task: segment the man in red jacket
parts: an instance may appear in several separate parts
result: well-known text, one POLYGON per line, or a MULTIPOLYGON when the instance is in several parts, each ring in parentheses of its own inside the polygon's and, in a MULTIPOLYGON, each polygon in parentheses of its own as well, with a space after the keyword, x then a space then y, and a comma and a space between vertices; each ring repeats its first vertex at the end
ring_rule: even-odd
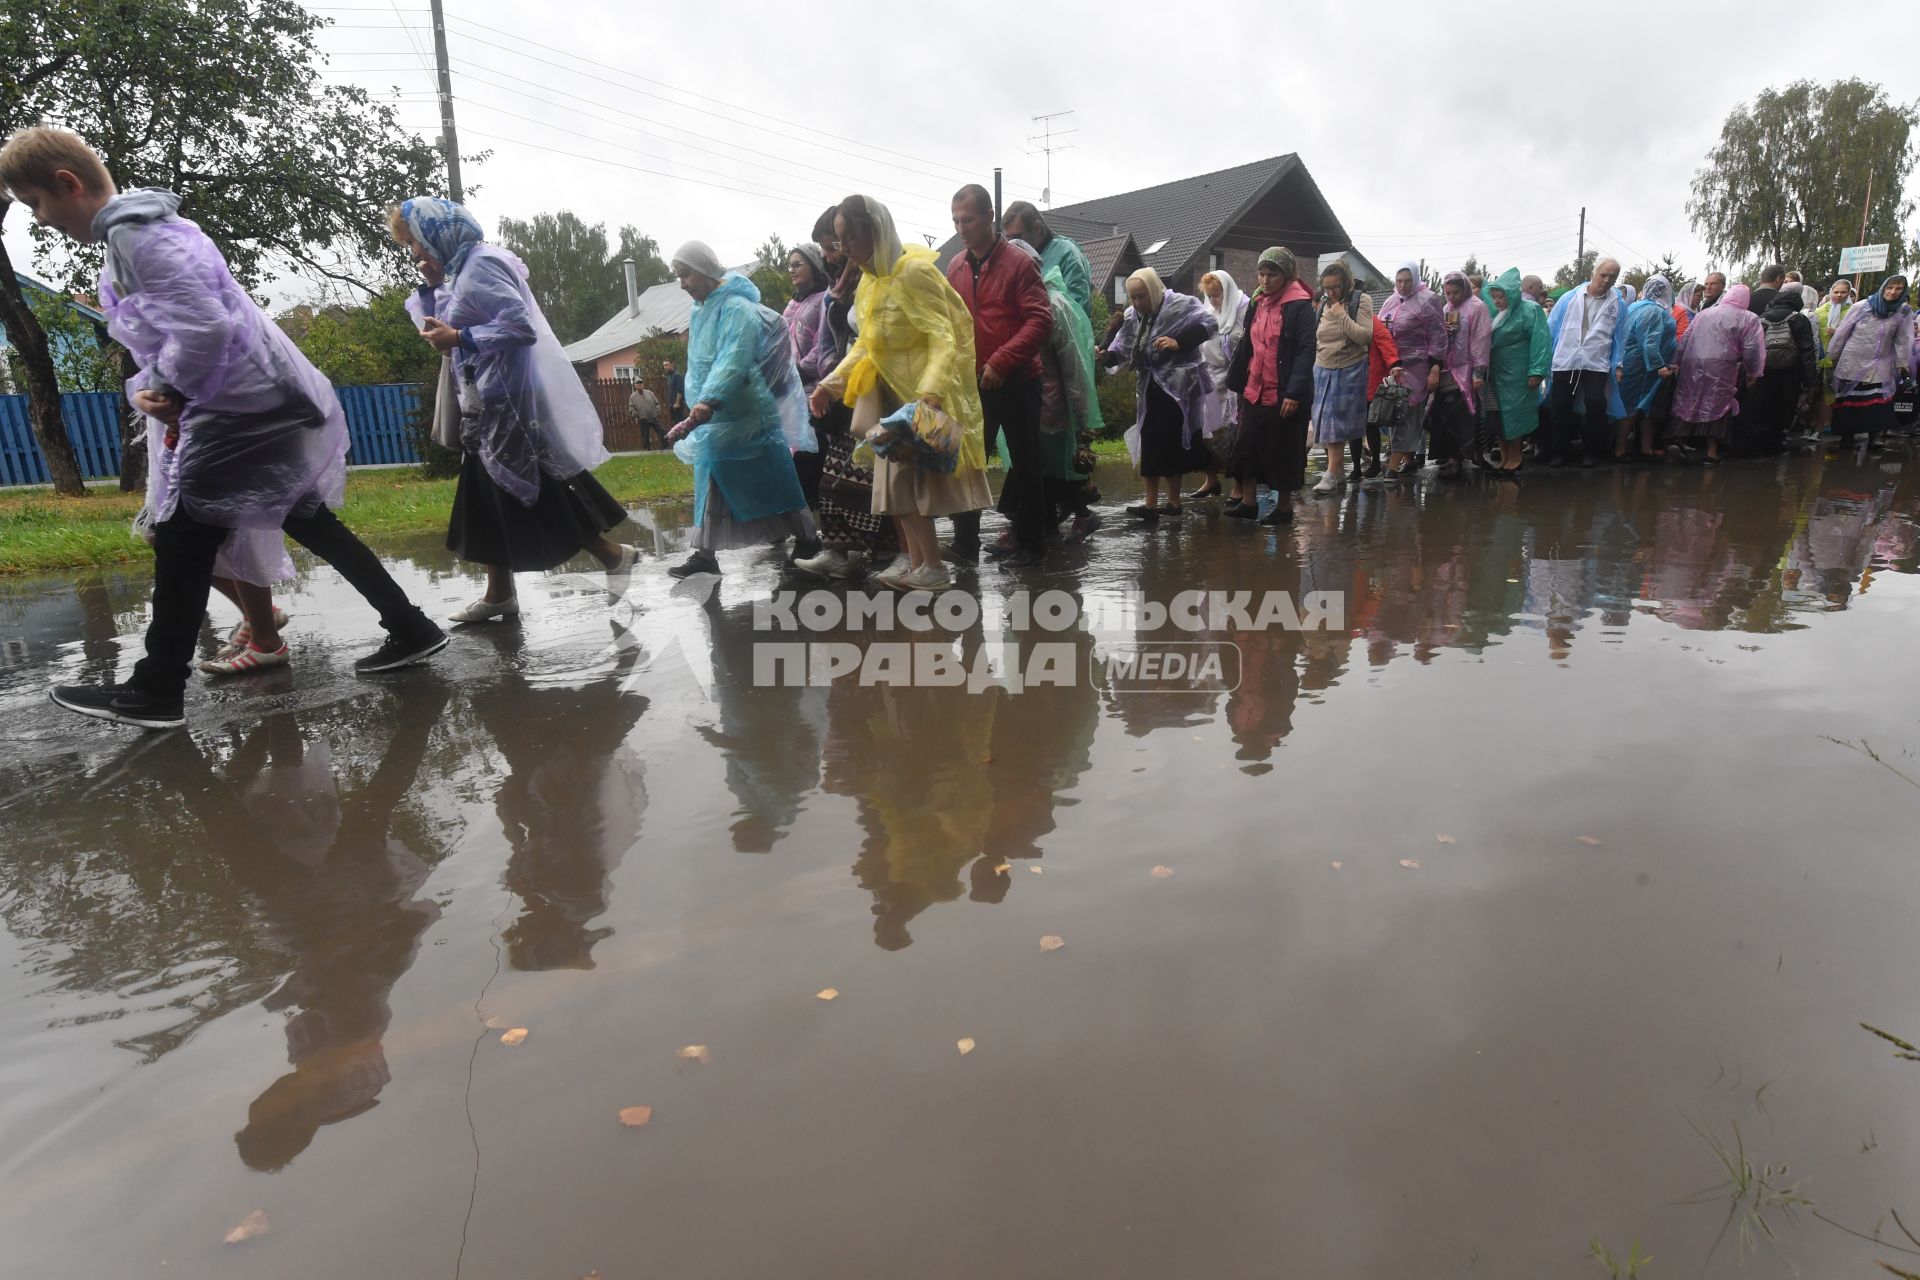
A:
MULTIPOLYGON (((1039 445, 1042 396, 1040 353, 1052 334, 1052 308, 1037 267, 1028 256, 1012 248, 998 232, 991 197, 983 187, 971 183, 955 194, 951 206, 954 225, 965 247, 947 266, 948 280, 972 312, 977 373, 984 416, 986 452, 993 455, 1000 432, 1005 431, 1010 464, 997 508, 1012 524, 1012 543, 1006 565, 1019 568, 1037 564, 1043 559, 1047 498, 1039 445)), ((979 550, 979 513, 955 515, 955 554, 971 559, 979 550)))

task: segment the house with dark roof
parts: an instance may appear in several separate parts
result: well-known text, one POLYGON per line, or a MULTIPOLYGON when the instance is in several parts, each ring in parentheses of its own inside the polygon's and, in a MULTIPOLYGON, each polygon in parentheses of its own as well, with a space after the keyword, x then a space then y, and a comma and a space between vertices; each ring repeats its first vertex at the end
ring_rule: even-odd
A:
MULTIPOLYGON (((1044 210, 1050 228, 1077 241, 1093 260, 1095 285, 1109 300, 1124 301, 1124 278, 1142 265, 1154 268, 1171 289, 1192 293, 1207 270, 1225 269, 1250 290, 1259 252, 1273 244, 1289 247, 1306 272, 1324 255, 1351 251, 1351 240, 1297 155, 1288 154, 1138 190, 1044 210)), ((956 236, 939 250, 942 268, 962 248, 956 236)))
MULTIPOLYGON (((57 366, 71 353, 76 344, 90 341, 97 346, 107 343, 107 317, 98 308, 27 273, 16 270, 15 277, 22 295, 30 306, 37 306, 49 299, 57 299, 69 313, 83 321, 92 331, 88 334, 53 330, 47 336, 57 366)), ((0 328, 0 393, 13 393, 10 362, 4 358, 9 342, 4 330, 0 328)))

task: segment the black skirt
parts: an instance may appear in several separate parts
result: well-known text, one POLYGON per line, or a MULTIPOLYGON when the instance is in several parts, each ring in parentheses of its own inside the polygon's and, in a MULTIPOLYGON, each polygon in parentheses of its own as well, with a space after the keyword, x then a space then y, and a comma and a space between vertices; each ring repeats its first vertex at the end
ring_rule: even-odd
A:
POLYGON ((549 570, 573 558, 590 542, 627 519, 625 510, 588 471, 562 481, 542 472, 538 499, 530 508, 502 490, 489 475, 476 452, 464 454, 451 514, 446 546, 463 560, 520 572, 549 570))
POLYGON ((1141 428, 1139 474, 1143 477, 1174 477, 1202 472, 1215 465, 1197 429, 1191 446, 1184 445, 1185 419, 1180 407, 1153 379, 1148 378, 1147 405, 1141 428))
POLYGON ((1310 415, 1303 407, 1289 417, 1282 417, 1279 406, 1247 403, 1243 398, 1240 408, 1240 428, 1226 472, 1232 479, 1266 485, 1278 491, 1292 491, 1304 484, 1308 448, 1306 436, 1310 415))

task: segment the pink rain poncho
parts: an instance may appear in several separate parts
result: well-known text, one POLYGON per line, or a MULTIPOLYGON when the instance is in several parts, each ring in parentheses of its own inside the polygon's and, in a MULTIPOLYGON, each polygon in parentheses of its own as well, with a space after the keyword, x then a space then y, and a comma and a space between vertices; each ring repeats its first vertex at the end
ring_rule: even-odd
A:
POLYGON ((460 399, 462 448, 478 455, 490 478, 514 499, 531 508, 539 497, 542 473, 563 481, 595 467, 609 458, 597 412, 526 285, 526 269, 517 256, 477 240, 478 224, 468 226, 443 211, 438 222, 420 216, 420 206, 460 206, 417 198, 404 203, 401 209, 416 237, 446 270, 446 281, 437 289, 419 289, 407 302, 417 322, 429 312, 462 335, 453 353, 453 374, 460 399))
POLYGON ((1736 285, 1714 306, 1697 313, 1679 345, 1679 364, 1672 416, 1692 424, 1715 423, 1735 412, 1740 373, 1750 380, 1757 379, 1764 372, 1765 352, 1764 327, 1758 316, 1747 310, 1750 292, 1746 285, 1736 285))
POLYGON ((278 530, 290 515, 311 515, 324 506, 338 506, 343 496, 348 438, 345 417, 330 384, 234 280, 217 248, 194 222, 178 217, 179 196, 163 190, 140 189, 114 197, 94 218, 93 233, 107 247, 98 291, 111 336, 129 350, 141 372, 127 382, 129 396, 141 389, 169 392, 184 403, 174 444, 165 448, 165 432, 157 433, 163 448, 150 456, 149 504, 156 523, 181 512, 204 524, 232 529, 278 530))
POLYGON ((1486 304, 1471 292, 1470 282, 1462 272, 1449 273, 1444 283, 1457 283, 1468 291, 1465 301, 1457 306, 1450 301, 1444 303, 1442 312, 1443 324, 1447 324, 1447 344, 1441 365, 1452 377, 1470 412, 1478 411, 1479 399, 1474 390, 1473 379, 1476 374, 1484 377, 1490 365, 1491 351, 1491 321, 1486 304))

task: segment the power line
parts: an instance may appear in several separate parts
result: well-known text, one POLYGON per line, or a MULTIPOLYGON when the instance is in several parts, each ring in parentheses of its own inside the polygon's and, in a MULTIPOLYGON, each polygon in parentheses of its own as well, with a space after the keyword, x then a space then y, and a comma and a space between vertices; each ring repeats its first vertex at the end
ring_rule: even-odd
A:
POLYGON ((581 154, 513 138, 468 130, 469 135, 507 144, 526 147, 530 149, 649 174, 671 180, 691 183, 751 196, 776 199, 813 208, 817 202, 808 198, 771 194, 656 170, 600 156, 581 154))
MULTIPOLYGON (((517 33, 456 15, 456 20, 467 25, 508 37, 524 45, 532 45, 592 65, 615 71, 632 79, 659 86, 702 102, 712 103, 751 115, 785 124, 791 124, 803 130, 874 151, 896 156, 923 164, 933 165, 967 177, 979 178, 978 172, 963 166, 952 165, 873 144, 794 121, 705 95, 631 71, 615 64, 606 63, 528 38, 517 33)), ((519 48, 499 45, 473 36, 465 37, 513 53, 521 53, 519 48)), ((768 129, 765 131, 816 146, 823 145, 776 130, 768 129)), ((751 128, 766 128, 744 121, 733 120, 728 122, 751 128)), ((677 106, 685 107, 690 104, 676 102, 672 99, 661 98, 677 106)), ((573 68, 559 67, 575 74, 584 74, 573 68)), ((627 86, 618 86, 633 92, 643 92, 627 86)), ((851 153, 844 153, 863 159, 871 159, 851 153)), ((1032 190, 1027 184, 1017 184, 1027 189, 1032 190)), ((936 177, 940 175, 926 174, 922 176, 936 177)), ((654 93, 646 96, 662 97, 654 93)), ((547 61, 543 59, 533 59, 537 61, 547 61)), ((548 65, 560 66, 549 62, 548 65)))
MULTIPOLYGON (((850 185, 853 189, 876 188, 892 191, 915 201, 926 201, 930 207, 939 201, 927 194, 881 184, 869 183, 846 174, 782 157, 625 110, 610 103, 559 89, 546 90, 560 97, 604 109, 627 119, 685 134, 702 141, 809 170, 850 185)), ((534 87, 548 88, 538 82, 461 58, 455 60, 462 68, 462 76, 476 83, 535 102, 565 110, 579 110, 474 74, 474 68, 534 87)), ((655 140, 669 145, 692 146, 681 139, 663 137, 655 140)), ((621 122, 603 117, 591 117, 616 126, 621 122)), ((797 174, 785 174, 806 181, 816 181, 797 174)), ((720 156, 726 159, 738 159, 731 156, 720 156)))

